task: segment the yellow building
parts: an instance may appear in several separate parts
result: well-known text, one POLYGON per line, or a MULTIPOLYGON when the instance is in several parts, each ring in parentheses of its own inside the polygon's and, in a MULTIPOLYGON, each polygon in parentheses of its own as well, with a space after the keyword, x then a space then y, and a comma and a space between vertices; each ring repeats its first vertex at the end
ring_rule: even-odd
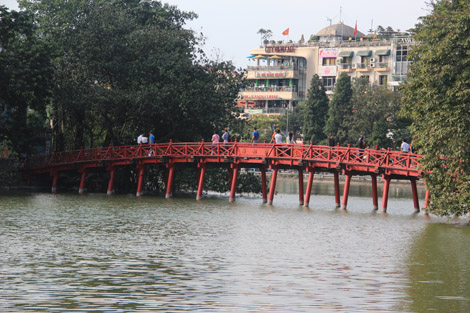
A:
POLYGON ((413 42, 411 37, 401 37, 390 34, 385 38, 380 35, 378 40, 374 34, 367 36, 351 27, 342 23, 338 23, 325 28, 320 31, 307 42, 300 41, 296 43, 277 43, 273 41, 261 47, 251 50, 250 63, 247 70, 248 87, 240 92, 237 107, 248 113, 279 114, 287 109, 291 109, 299 102, 305 101, 312 77, 316 74, 320 77, 328 93, 332 94, 337 77, 343 72, 347 73, 352 79, 367 76, 371 84, 382 86, 394 90, 406 76, 409 70, 408 51, 413 42))

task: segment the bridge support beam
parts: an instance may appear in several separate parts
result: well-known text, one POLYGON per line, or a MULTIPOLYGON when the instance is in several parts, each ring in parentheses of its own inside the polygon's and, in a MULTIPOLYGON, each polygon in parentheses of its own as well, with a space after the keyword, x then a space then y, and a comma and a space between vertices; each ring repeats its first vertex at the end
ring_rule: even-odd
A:
POLYGON ((114 192, 114 184, 115 172, 115 168, 113 167, 108 168, 110 175, 108 183, 107 191, 107 195, 112 195, 114 192))
POLYGON ((137 167, 138 171, 138 180, 136 196, 138 196, 138 197, 143 195, 143 184, 144 174, 145 168, 143 164, 141 164, 137 167))
POLYGON ((266 171, 266 167, 264 166, 262 166, 260 170, 261 170, 261 174, 262 194, 263 203, 267 203, 267 184, 266 171))
POLYGON ((417 189, 416 180, 415 178, 411 178, 410 181, 412 190, 414 206, 414 211, 415 213, 419 213, 420 211, 418 195, 417 189))
POLYGON ((53 179, 51 191, 52 193, 56 193, 57 191, 57 187, 59 176, 59 172, 54 171, 54 172, 50 174, 53 176, 53 179))
POLYGON ((373 208, 374 210, 378 210, 378 200, 377 183, 377 177, 374 173, 372 176, 371 174, 372 192, 373 204, 373 208))
POLYGON ((335 198, 336 208, 339 208, 340 206, 340 198, 339 181, 339 174, 336 170, 334 173, 334 182, 335 198))
POLYGON ((278 170, 277 166, 275 166, 272 173, 270 187, 269 193, 268 204, 272 205, 275 191, 276 183, 277 178, 278 170))
POLYGON ((430 191, 428 190, 427 189, 425 194, 424 209, 424 214, 428 215, 427 209, 430 203, 430 191))
POLYGON ((306 191, 305 195, 304 206, 305 207, 309 207, 310 198, 311 194, 311 190, 312 188, 315 171, 315 168, 308 168, 309 174, 306 191))
POLYGON ((390 182, 391 181, 391 177, 387 175, 384 175, 384 186, 382 200, 382 212, 386 212, 387 210, 388 199, 390 182))
POLYGON ((304 196, 303 179, 303 169, 301 168, 298 169, 298 173, 299 191, 299 205, 303 205, 304 203, 304 196))
POLYGON ((203 163, 200 167, 199 179, 198 184, 198 189, 197 191, 196 200, 201 200, 202 198, 204 181, 206 169, 206 165, 204 164, 203 163))
POLYGON ((349 194, 350 184, 352 176, 353 175, 349 172, 346 172, 346 176, 344 188, 343 192, 343 196, 342 209, 345 210, 347 209, 348 198, 349 194))
POLYGON ((237 181, 239 170, 239 165, 234 165, 230 189, 230 195, 229 200, 230 202, 234 202, 235 200, 235 195, 236 191, 237 181))
POLYGON ((167 183, 166 187, 166 191, 165 198, 171 198, 172 196, 172 186, 174 177, 174 173, 175 169, 173 164, 170 164, 169 166, 167 183))
POLYGON ((86 181, 87 171, 88 170, 85 169, 81 170, 81 177, 79 189, 79 194, 84 194, 86 191, 86 181))

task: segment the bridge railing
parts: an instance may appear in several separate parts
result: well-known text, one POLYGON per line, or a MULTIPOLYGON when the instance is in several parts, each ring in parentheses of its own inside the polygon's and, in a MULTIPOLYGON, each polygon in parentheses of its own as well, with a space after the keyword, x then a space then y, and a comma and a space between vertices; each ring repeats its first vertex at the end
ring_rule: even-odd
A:
POLYGON ((38 155, 27 159, 24 168, 29 169, 51 167, 79 163, 122 160, 156 158, 164 156, 175 157, 191 157, 214 158, 236 157, 245 158, 269 158, 281 160, 310 161, 351 165, 356 165, 414 171, 419 171, 419 160, 421 156, 416 154, 382 149, 360 149, 353 147, 344 147, 338 146, 332 147, 315 145, 293 144, 247 143, 240 143, 236 142, 213 144, 209 142, 171 143, 148 144, 121 146, 113 146, 98 148, 58 152, 47 155, 38 155))

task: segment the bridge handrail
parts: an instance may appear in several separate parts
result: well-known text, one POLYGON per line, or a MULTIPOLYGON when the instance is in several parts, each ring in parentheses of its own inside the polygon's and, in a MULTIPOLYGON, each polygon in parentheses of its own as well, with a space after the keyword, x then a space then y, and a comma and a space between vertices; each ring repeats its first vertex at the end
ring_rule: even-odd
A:
POLYGON ((363 149, 347 146, 337 146, 333 147, 316 145, 294 144, 248 143, 237 142, 213 144, 209 142, 196 142, 176 143, 164 143, 118 146, 114 146, 57 152, 46 155, 36 155, 25 160, 24 169, 33 169, 79 163, 125 160, 130 159, 136 159, 157 158, 166 156, 171 157, 209 157, 214 158, 237 157, 259 157, 286 160, 340 163, 347 165, 357 165, 414 171, 419 171, 419 160, 422 156, 417 154, 381 149, 363 149))

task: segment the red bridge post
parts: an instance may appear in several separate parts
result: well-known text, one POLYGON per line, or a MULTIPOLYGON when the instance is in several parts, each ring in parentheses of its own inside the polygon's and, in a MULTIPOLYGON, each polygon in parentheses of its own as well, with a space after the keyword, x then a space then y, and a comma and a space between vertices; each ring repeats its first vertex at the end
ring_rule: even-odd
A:
POLYGON ((87 170, 85 169, 83 169, 78 172, 81 172, 81 177, 79 190, 79 194, 84 194, 86 191, 86 186, 85 181, 86 183, 87 170))
POLYGON ((277 175, 278 173, 278 168, 277 166, 273 166, 273 171, 272 171, 270 187, 269 193, 268 204, 272 205, 275 191, 277 175))
POLYGON ((233 173, 231 183, 230 189, 231 187, 229 201, 232 202, 236 201, 235 200, 235 197, 237 181, 238 174, 240 166, 238 164, 234 164, 233 169, 233 173))
POLYGON ((198 188, 196 198, 196 200, 201 200, 202 198, 203 188, 205 175, 206 169, 206 164, 201 163, 199 164, 200 168, 199 179, 198 184, 198 188))
POLYGON ((299 167, 298 171, 299 189, 299 205, 303 205, 304 203, 304 199, 303 182, 303 168, 301 167, 299 167))
POLYGON ((144 174, 145 168, 143 164, 139 164, 137 167, 138 171, 138 180, 136 196, 142 196, 143 194, 143 184, 144 174))
POLYGON ((313 182, 315 172, 315 168, 309 167, 308 166, 307 170, 309 173, 308 181, 307 184, 306 191, 304 199, 304 207, 309 207, 309 204, 313 182))
POLYGON ((52 193, 56 193, 57 191, 57 187, 59 176, 59 172, 57 171, 52 171, 50 175, 53 176, 52 188, 51 189, 52 193))
POLYGON ((169 164, 168 167, 169 167, 167 183, 166 188, 167 186, 166 191, 165 198, 167 198, 167 199, 172 197, 172 186, 174 177, 174 173, 175 167, 174 169, 174 164, 169 164))
POLYGON ((334 180, 335 198, 336 208, 339 208, 340 206, 340 199, 339 182, 339 174, 335 169, 334 176, 334 180))
POLYGON ((342 209, 345 210, 347 209, 348 197, 349 195, 350 181, 351 183, 352 173, 347 171, 345 173, 346 177, 345 182, 343 193, 343 196, 342 209))
POLYGON ((419 213, 420 211, 418 195, 417 189, 416 180, 415 178, 411 178, 410 181, 412 190, 414 206, 415 213, 419 213))
POLYGON ((378 210, 378 200, 377 183, 377 175, 373 174, 371 176, 372 190, 373 204, 373 208, 374 210, 378 210))
POLYGON ((427 188, 425 195, 424 208, 424 214, 428 215, 427 209, 430 203, 430 192, 427 188))
POLYGON ((266 168, 267 167, 263 166, 261 168, 261 173, 262 195, 263 203, 267 203, 267 183, 266 172, 266 168))
POLYGON ((111 166, 107 168, 110 173, 110 175, 108 183, 107 191, 107 195, 112 195, 114 192, 114 186, 115 168, 111 166))
POLYGON ((391 177, 387 175, 385 175, 383 176, 384 180, 384 186, 382 200, 382 212, 384 212, 384 214, 387 210, 388 199, 390 182, 391 181, 391 177))

